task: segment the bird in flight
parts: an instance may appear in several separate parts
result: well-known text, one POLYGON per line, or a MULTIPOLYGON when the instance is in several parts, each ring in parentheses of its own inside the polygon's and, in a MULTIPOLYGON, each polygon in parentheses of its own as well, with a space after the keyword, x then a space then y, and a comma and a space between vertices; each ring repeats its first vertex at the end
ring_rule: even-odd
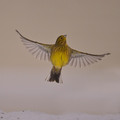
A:
POLYGON ((29 39, 25 37, 17 30, 15 31, 20 35, 20 39, 21 38, 23 43, 33 55, 35 55, 36 58, 42 59, 42 58, 50 60, 53 66, 51 70, 50 75, 48 79, 48 81, 52 82, 55 81, 58 83, 61 83, 62 81, 61 76, 60 78, 61 74, 62 67, 68 64, 76 66, 79 65, 79 67, 85 66, 96 62, 100 60, 105 56, 110 54, 111 53, 99 54, 101 55, 91 54, 75 50, 68 46, 66 40, 67 35, 62 35, 58 37, 55 43, 56 44, 45 44, 34 41, 29 39))

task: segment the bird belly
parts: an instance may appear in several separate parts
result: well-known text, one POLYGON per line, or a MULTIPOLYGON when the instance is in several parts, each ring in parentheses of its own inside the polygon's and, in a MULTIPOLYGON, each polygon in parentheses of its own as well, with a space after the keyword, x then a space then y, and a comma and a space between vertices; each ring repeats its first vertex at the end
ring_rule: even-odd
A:
POLYGON ((69 56, 65 53, 67 52, 56 52, 52 54, 51 57, 51 61, 54 66, 60 68, 63 66, 66 66, 64 65, 68 64, 69 60, 69 56))

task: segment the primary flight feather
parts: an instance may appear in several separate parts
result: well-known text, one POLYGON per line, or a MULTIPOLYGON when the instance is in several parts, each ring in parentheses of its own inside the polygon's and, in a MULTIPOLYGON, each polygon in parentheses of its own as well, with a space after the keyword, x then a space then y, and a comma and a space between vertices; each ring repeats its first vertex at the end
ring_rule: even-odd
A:
POLYGON ((16 31, 20 36, 24 45, 28 48, 29 51, 37 58, 42 59, 42 58, 50 60, 53 65, 53 67, 51 71, 50 76, 48 79, 48 81, 52 82, 55 81, 58 83, 60 82, 60 78, 62 67, 68 64, 76 66, 79 65, 81 68, 81 66, 85 66, 98 61, 99 60, 101 60, 105 55, 109 55, 110 53, 101 54, 99 55, 91 54, 83 52, 78 51, 71 48, 67 45, 66 39, 66 35, 62 35, 58 37, 55 43, 56 44, 45 44, 34 41, 31 40, 25 37, 17 30, 16 31))

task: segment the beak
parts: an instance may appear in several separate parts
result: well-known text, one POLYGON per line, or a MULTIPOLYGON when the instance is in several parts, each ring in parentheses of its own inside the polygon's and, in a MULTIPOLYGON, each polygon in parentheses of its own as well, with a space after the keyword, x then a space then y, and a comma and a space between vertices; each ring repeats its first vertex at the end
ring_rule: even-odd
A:
POLYGON ((65 39, 67 36, 68 35, 64 35, 65 39))

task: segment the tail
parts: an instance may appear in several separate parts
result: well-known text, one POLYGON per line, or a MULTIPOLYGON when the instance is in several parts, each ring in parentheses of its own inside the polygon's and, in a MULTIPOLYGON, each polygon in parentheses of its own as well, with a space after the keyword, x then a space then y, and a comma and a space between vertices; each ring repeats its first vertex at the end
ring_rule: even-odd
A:
POLYGON ((54 65, 51 71, 50 76, 48 81, 52 82, 57 81, 55 82, 59 83, 62 81, 60 80, 61 70, 63 68, 55 68, 54 65))

